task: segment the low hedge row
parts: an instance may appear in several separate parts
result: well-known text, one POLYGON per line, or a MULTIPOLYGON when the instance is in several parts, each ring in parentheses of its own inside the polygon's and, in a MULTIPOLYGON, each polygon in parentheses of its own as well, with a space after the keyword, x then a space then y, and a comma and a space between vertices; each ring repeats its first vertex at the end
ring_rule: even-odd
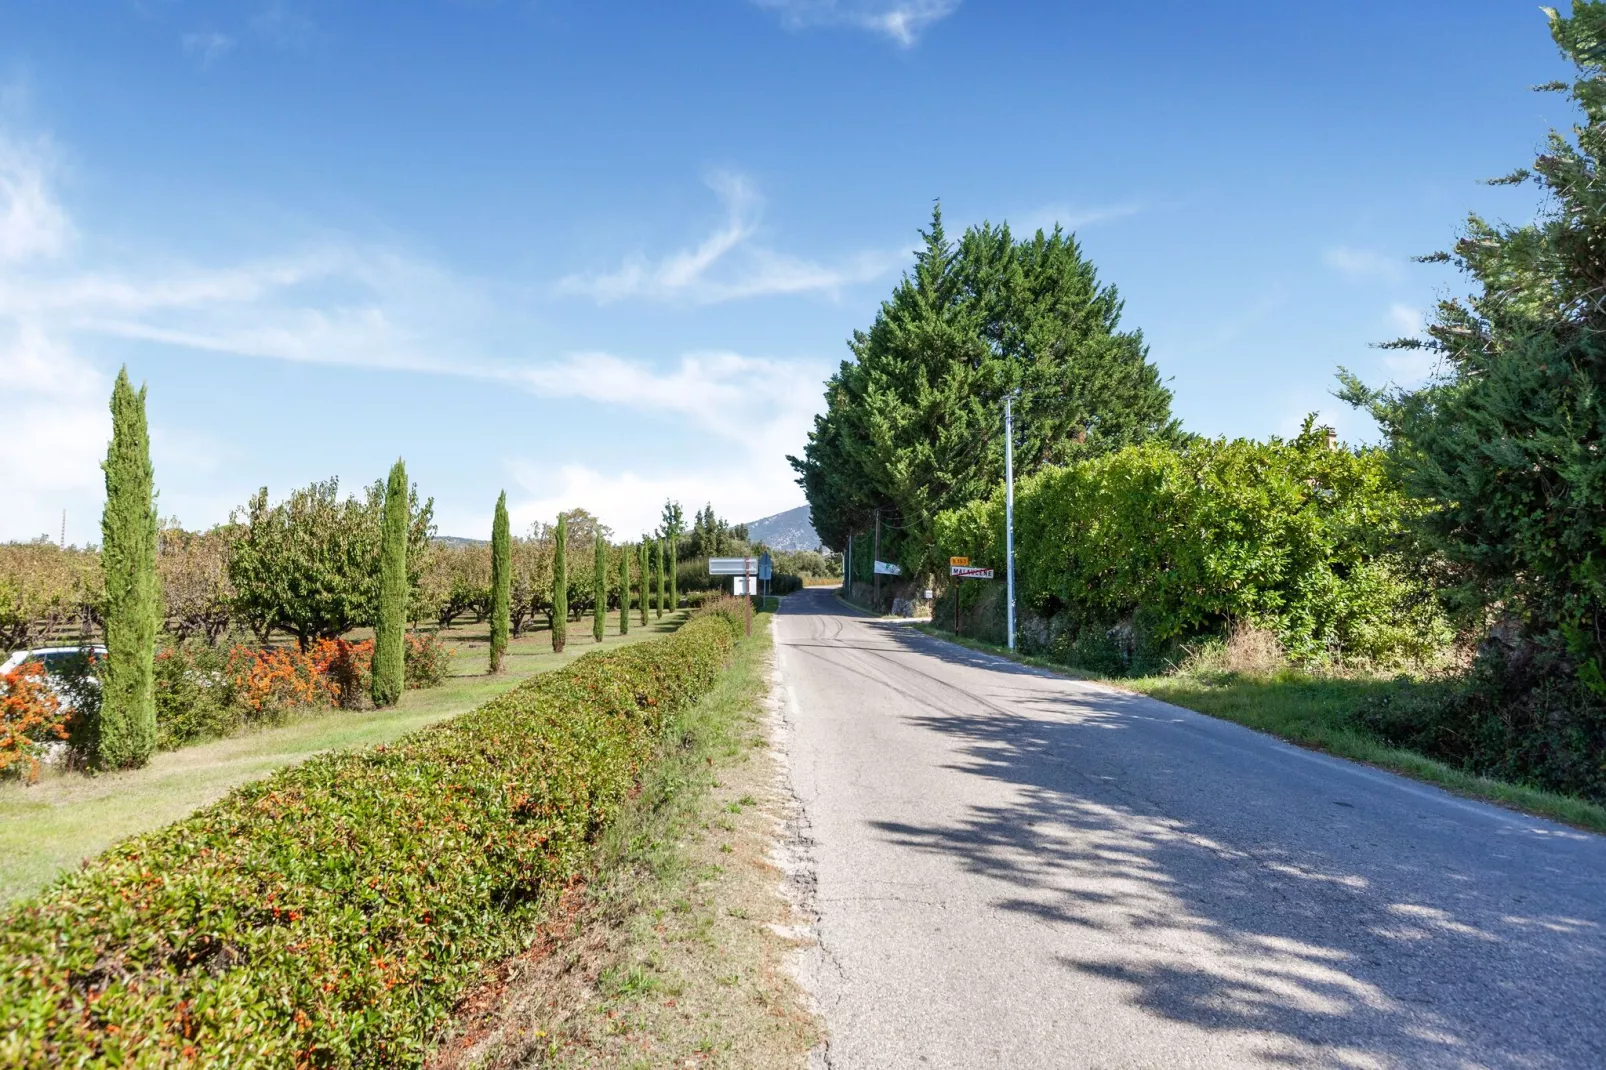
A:
POLYGON ((593 839, 626 799, 673 711, 710 689, 740 631, 728 614, 699 615, 670 637, 588 656, 528 682, 468 714, 374 749, 326 755, 241 789, 183 821, 124 843, 10 912, 0 933, 0 1066, 382 1066, 419 1064, 459 996, 487 964, 515 952, 528 940, 546 894, 574 878, 593 839))

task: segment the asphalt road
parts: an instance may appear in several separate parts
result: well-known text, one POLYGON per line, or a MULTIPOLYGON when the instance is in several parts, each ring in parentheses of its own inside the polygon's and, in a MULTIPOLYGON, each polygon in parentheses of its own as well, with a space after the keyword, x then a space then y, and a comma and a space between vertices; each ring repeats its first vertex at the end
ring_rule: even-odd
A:
POLYGON ((1419 1067, 1606 1068, 1606 840, 1323 756, 1147 698, 1062 678, 925 637, 906 625, 854 616, 826 590, 787 597, 776 623, 785 742, 820 942, 806 971, 831 1037, 819 1060, 838 1070, 920 1067, 1419 1067))

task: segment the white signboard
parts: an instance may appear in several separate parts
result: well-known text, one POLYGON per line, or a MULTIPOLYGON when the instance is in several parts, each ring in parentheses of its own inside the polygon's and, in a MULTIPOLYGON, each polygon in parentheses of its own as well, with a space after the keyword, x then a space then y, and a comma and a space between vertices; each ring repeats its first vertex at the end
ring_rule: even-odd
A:
POLYGON ((994 571, 989 568, 983 568, 951 566, 951 577, 958 579, 994 579, 994 571))
POLYGON ((900 566, 895 563, 883 562, 878 560, 874 562, 874 571, 876 574, 896 576, 902 575, 900 566))
POLYGON ((719 558, 709 558, 709 574, 714 576, 727 575, 740 576, 757 574, 759 567, 759 559, 754 557, 739 557, 719 558))
POLYGON ((759 579, 755 576, 732 576, 733 594, 737 596, 750 595, 757 595, 759 591, 759 579))

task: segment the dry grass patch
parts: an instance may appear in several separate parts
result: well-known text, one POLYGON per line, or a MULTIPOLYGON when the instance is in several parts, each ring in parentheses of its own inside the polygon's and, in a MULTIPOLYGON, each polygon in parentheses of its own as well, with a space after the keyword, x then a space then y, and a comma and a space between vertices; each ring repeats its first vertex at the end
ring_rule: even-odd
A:
POLYGON ((779 933, 798 923, 791 906, 780 894, 782 876, 772 859, 787 802, 771 750, 765 703, 771 654, 767 617, 760 618, 719 688, 683 717, 664 756, 631 806, 604 838, 591 884, 565 893, 534 946, 496 971, 460 1008, 458 1030, 439 1047, 431 1065, 441 1070, 525 1067, 801 1067, 820 1031, 786 965, 797 944, 779 933))

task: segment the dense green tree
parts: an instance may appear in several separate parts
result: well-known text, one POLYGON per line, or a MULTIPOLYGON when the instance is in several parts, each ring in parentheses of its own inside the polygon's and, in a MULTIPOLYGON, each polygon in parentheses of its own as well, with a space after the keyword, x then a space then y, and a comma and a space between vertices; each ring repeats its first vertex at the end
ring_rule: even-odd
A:
POLYGON ((716 514, 711 504, 706 504, 704 508, 696 513, 685 544, 686 553, 689 558, 700 558, 716 556, 737 556, 747 553, 750 548, 746 525, 731 524, 716 514))
POLYGON ((104 581, 103 615, 107 654, 102 676, 102 700, 97 722, 87 733, 100 763, 114 769, 144 766, 155 748, 157 735, 153 664, 162 611, 156 560, 157 513, 145 407, 146 390, 133 391, 124 367, 115 380, 111 403, 113 433, 104 465, 106 500, 103 512, 101 562, 104 581))
POLYGON ((1428 544, 1452 564, 1457 606, 1502 614, 1543 644, 1565 649, 1593 682, 1600 682, 1606 646, 1606 451, 1606 304, 1599 299, 1606 270, 1606 184, 1600 179, 1606 154, 1606 4, 1576 3, 1570 19, 1550 12, 1552 35, 1579 72, 1576 82, 1540 87, 1566 93, 1584 112, 1572 139, 1554 131, 1534 166, 1496 181, 1501 184, 1535 183, 1547 197, 1539 219, 1520 226, 1494 225, 1473 214, 1454 250, 1422 259, 1455 264, 1478 288, 1468 299, 1440 302, 1426 339, 1391 342, 1390 347, 1429 349, 1438 359, 1436 375, 1419 388, 1371 390, 1346 371, 1344 397, 1369 409, 1383 427, 1409 491, 1434 503, 1423 527, 1428 544))
POLYGON ((621 548, 619 556, 619 627, 621 636, 629 633, 630 619, 631 586, 630 577, 630 552, 628 546, 621 548))
POLYGON ((512 583, 512 567, 510 526, 506 503, 506 495, 504 490, 499 495, 494 514, 491 539, 490 618, 490 644, 489 673, 502 672, 504 656, 509 642, 512 583))
POLYGON ((670 539, 675 539, 685 532, 684 514, 680 504, 672 500, 666 500, 662 512, 660 531, 663 536, 670 539))
POLYGON ((931 526, 937 513, 989 494, 1003 476, 1002 398, 1015 394, 1017 475, 1175 431, 1168 392, 1148 358, 1140 332, 1120 330, 1122 303, 1114 286, 1103 285, 1073 236, 1058 229, 1016 241, 1007 226, 972 226, 955 246, 946 239, 938 207, 912 269, 882 306, 869 330, 856 332, 849 343, 854 359, 843 363, 826 386, 826 412, 818 417, 802 459, 790 457, 810 505, 814 527, 826 545, 840 550, 851 532, 870 531, 879 513, 883 529, 882 559, 900 559, 910 571, 934 563, 931 526))
POLYGON ((566 629, 568 618, 568 573, 566 556, 568 523, 567 516, 560 513, 554 531, 553 575, 551 600, 552 608, 552 647, 555 652, 562 652, 566 645, 566 629))
MULTIPOLYGON (((294 634, 303 650, 315 639, 336 637, 350 629, 375 622, 379 595, 379 553, 386 486, 381 480, 366 489, 365 499, 340 498, 338 481, 333 479, 296 490, 282 503, 270 504, 265 486, 252 498, 242 515, 231 513, 234 538, 229 552, 228 575, 234 589, 235 614, 264 638, 276 628, 294 634)), ((408 497, 410 518, 407 551, 407 573, 410 590, 419 586, 433 528, 433 500, 420 503, 414 487, 408 497)))
POLYGON ((607 606, 607 542, 599 533, 594 537, 593 598, 593 640, 598 643, 603 642, 605 635, 605 618, 607 606))
POLYGON ((1495 184, 1534 184, 1545 196, 1537 219, 1522 225, 1494 225, 1473 214, 1452 250, 1422 259, 1457 266, 1475 285, 1469 298, 1442 300, 1427 330, 1428 338, 1390 342, 1391 347, 1428 349, 1437 359, 1435 374, 1421 387, 1371 389, 1345 371, 1343 397, 1368 409, 1382 427, 1407 490, 1432 504, 1420 529, 1427 557, 1444 561, 1451 604, 1483 642, 1475 687, 1465 706, 1475 721, 1443 733, 1478 745, 1493 737, 1510 758, 1497 768, 1468 755, 1471 766, 1572 791, 1606 794, 1606 448, 1606 302, 1601 298, 1606 258, 1606 3, 1576 2, 1569 18, 1547 9, 1552 37, 1575 69, 1574 81, 1539 87, 1567 95, 1583 114, 1570 136, 1554 131, 1532 167, 1495 180, 1495 184))
POLYGON ((643 539, 638 546, 639 596, 639 603, 640 623, 645 627, 648 622, 648 595, 650 579, 649 550, 647 540, 643 539))
POLYGON ((390 707, 400 699, 405 683, 405 633, 409 594, 407 555, 409 520, 409 490, 403 461, 398 459, 390 471, 383 502, 379 562, 379 595, 374 625, 375 641, 371 679, 371 697, 376 707, 390 707))

